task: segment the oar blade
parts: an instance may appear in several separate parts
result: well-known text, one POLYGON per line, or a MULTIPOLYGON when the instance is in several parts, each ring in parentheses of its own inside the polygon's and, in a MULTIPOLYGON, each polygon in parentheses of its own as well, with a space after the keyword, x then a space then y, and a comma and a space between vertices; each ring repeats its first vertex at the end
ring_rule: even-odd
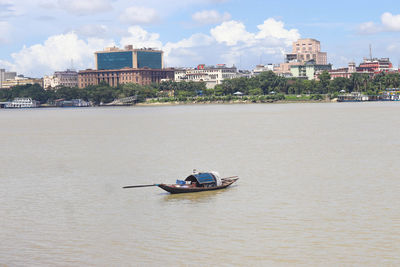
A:
POLYGON ((136 188, 147 187, 158 186, 158 184, 151 184, 147 185, 138 185, 128 186, 124 186, 123 189, 132 188, 136 188))

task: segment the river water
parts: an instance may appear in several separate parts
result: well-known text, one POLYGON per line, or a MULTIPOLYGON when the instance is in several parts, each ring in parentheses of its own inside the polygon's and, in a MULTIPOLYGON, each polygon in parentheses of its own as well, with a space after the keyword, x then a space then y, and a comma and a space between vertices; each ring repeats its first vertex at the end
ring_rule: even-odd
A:
POLYGON ((0 266, 272 266, 400 266, 400 103, 322 103, 310 104, 200 105, 155 107, 7 110, 0 110, 0 201, 0 266), (191 173, 194 168, 201 170, 217 170, 224 176, 240 175, 240 179, 235 186, 220 191, 178 195, 171 195, 156 187, 133 189, 121 189, 126 185, 172 182, 191 173))

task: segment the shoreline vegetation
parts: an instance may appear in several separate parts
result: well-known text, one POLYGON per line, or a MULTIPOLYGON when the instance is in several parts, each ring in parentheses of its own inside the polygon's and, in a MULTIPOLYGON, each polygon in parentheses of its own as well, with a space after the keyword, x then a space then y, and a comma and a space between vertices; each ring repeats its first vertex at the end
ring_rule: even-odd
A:
POLYGON ((309 95, 286 95, 280 96, 273 98, 266 96, 261 95, 259 96, 249 96, 225 98, 216 98, 212 99, 199 97, 197 98, 190 98, 183 101, 176 99, 172 98, 168 98, 148 99, 144 102, 136 103, 135 106, 162 106, 185 105, 202 105, 225 104, 278 104, 301 103, 325 103, 336 102, 337 98, 331 99, 328 96, 322 95, 313 96, 309 95))
POLYGON ((18 85, 9 89, 0 89, 0 102, 10 101, 19 97, 27 97, 39 102, 44 107, 55 107, 58 101, 68 101, 76 99, 81 99, 89 103, 93 106, 120 106, 129 105, 148 106, 194 104, 239 104, 262 103, 306 103, 331 102, 336 100, 339 94, 357 92, 368 95, 376 95, 388 88, 400 88, 400 73, 379 73, 371 77, 366 74, 355 73, 349 78, 331 78, 328 72, 324 72, 319 75, 318 80, 310 80, 299 78, 287 78, 276 75, 271 70, 252 77, 243 77, 225 80, 213 88, 207 88, 205 82, 199 82, 185 81, 181 82, 169 81, 164 81, 158 84, 141 85, 133 83, 120 84, 116 87, 111 87, 108 83, 104 82, 82 88, 63 87, 46 90, 38 84, 18 85), (135 100, 129 103, 117 101, 126 98, 135 100))

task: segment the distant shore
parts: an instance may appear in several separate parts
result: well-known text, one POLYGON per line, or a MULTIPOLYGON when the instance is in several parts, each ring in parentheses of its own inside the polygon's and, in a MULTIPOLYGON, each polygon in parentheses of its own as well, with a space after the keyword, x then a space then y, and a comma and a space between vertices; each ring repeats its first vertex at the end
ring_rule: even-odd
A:
POLYGON ((328 103, 337 102, 335 98, 332 100, 283 100, 269 101, 265 101, 261 102, 261 101, 254 102, 249 100, 245 100, 241 101, 240 100, 228 101, 208 101, 202 102, 190 101, 178 102, 180 101, 170 102, 148 102, 138 103, 134 105, 137 106, 164 106, 187 105, 208 105, 231 104, 281 104, 304 103, 328 103))
MULTIPOLYGON (((135 107, 133 106, 142 107, 170 106, 187 105, 223 105, 246 104, 282 104, 305 103, 328 103, 337 102, 337 99, 327 100, 329 99, 321 99, 317 100, 307 99, 291 100, 293 99, 277 100, 265 100, 261 101, 247 100, 238 100, 238 99, 226 101, 219 100, 215 101, 158 101, 153 99, 149 101, 132 104, 121 104, 123 105, 115 104, 111 105, 107 104, 103 105, 96 105, 86 106, 83 108, 99 107, 135 107)), ((82 108, 78 106, 70 106, 62 107, 54 105, 44 104, 37 108, 82 108)))

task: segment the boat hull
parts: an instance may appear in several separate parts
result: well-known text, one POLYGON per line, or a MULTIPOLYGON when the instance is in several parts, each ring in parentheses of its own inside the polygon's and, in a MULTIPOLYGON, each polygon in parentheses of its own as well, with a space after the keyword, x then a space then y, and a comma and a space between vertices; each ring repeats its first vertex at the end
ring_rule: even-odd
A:
POLYGON ((238 180, 239 179, 233 179, 229 180, 224 180, 221 186, 209 187, 199 187, 181 186, 173 184, 159 184, 158 187, 172 194, 193 193, 197 192, 210 191, 218 190, 226 188, 238 180))

